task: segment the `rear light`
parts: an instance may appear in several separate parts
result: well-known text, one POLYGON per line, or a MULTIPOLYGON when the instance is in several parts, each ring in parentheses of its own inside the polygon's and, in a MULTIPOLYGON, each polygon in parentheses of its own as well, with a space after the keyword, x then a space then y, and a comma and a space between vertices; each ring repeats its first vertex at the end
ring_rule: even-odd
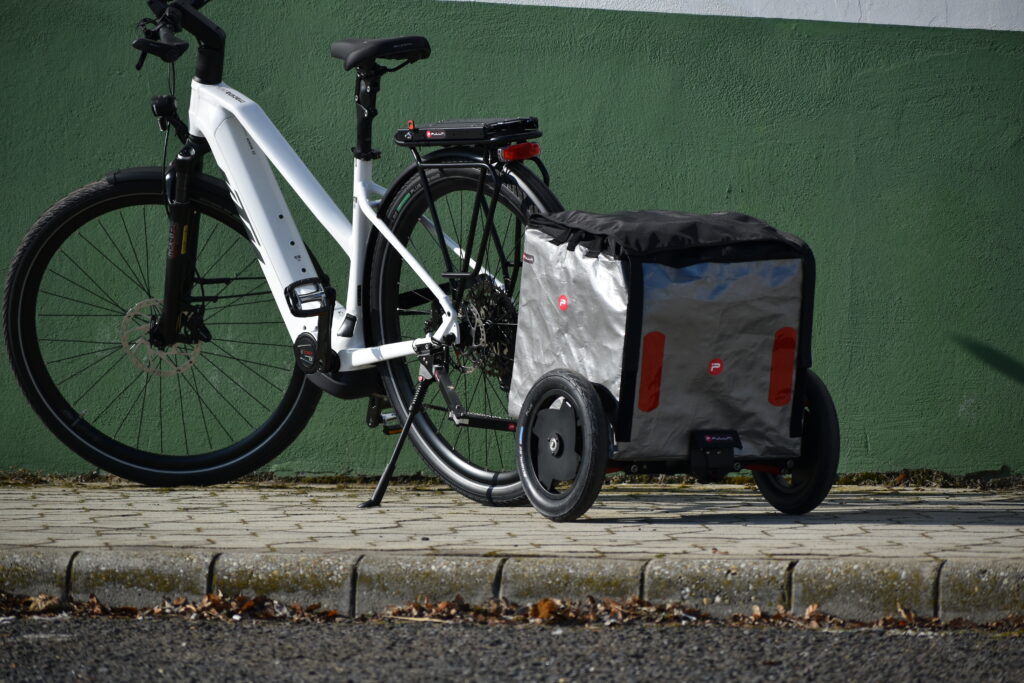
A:
POLYGON ((540 155, 540 148, 539 144, 531 142, 524 142, 499 149, 499 154, 504 161, 519 161, 528 159, 540 155))
POLYGON ((666 335, 662 332, 654 331, 643 336, 638 407, 640 411, 649 412, 658 407, 660 399, 666 335))
POLYGON ((783 327, 776 332, 773 345, 770 374, 769 397, 769 403, 775 406, 785 406, 791 401, 793 394, 794 373, 797 342, 797 330, 792 327, 783 327))

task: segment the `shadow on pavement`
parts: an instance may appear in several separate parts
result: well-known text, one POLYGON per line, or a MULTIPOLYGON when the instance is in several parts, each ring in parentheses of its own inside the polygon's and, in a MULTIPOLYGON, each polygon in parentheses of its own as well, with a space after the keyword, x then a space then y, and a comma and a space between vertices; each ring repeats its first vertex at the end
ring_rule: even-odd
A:
POLYGON ((797 524, 810 526, 846 523, 879 525, 952 526, 992 525, 1024 528, 1024 497, 1014 500, 998 499, 974 502, 957 501, 954 508, 942 508, 941 494, 921 494, 933 498, 924 500, 911 493, 900 493, 901 502, 877 499, 891 494, 834 493, 816 510, 804 515, 787 515, 777 512, 754 491, 722 495, 693 494, 683 490, 677 495, 655 494, 644 495, 610 492, 600 495, 593 509, 594 518, 582 519, 577 522, 606 525, 610 523, 669 525, 746 524, 781 526, 797 524), (613 509, 618 506, 629 507, 630 514, 615 516, 613 509), (648 505, 653 508, 649 514, 635 514, 636 507, 648 505), (757 510, 736 512, 738 504, 747 509, 757 505, 757 510))

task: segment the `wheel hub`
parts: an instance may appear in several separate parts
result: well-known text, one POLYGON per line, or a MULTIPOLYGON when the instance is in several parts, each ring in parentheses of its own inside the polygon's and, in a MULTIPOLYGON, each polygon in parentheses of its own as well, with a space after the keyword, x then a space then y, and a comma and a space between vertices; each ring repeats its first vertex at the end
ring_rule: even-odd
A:
POLYGON ((122 318, 120 339, 122 347, 131 363, 143 372, 158 376, 172 376, 183 373, 190 369, 200 357, 203 341, 197 341, 193 344, 174 343, 161 348, 151 342, 150 334, 154 321, 159 318, 162 307, 162 299, 148 299, 139 302, 130 308, 122 318))
POLYGON ((550 486, 556 481, 570 481, 574 479, 580 462, 580 456, 577 451, 576 434, 577 426, 576 413, 568 402, 563 399, 556 399, 551 407, 538 411, 532 425, 532 434, 537 439, 535 468, 539 479, 545 486, 550 486))

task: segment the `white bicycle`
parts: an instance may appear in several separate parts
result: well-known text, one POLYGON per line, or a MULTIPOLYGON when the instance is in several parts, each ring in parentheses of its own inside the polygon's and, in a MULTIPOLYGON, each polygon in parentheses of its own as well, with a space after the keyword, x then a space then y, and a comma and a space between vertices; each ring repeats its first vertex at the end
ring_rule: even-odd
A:
POLYGON ((151 54, 172 65, 189 47, 176 34, 189 32, 199 43, 187 124, 179 118, 173 95, 153 98, 153 111, 165 131, 180 138, 184 146, 168 166, 123 169, 72 193, 46 211, 23 240, 8 274, 4 304, 5 335, 12 367, 26 396, 45 424, 73 451, 104 470, 149 485, 211 484, 233 479, 264 465, 289 445, 306 425, 323 392, 345 399, 369 398, 367 423, 393 433, 404 427, 387 472, 408 435, 432 470, 462 494, 490 505, 522 502, 507 405, 516 330, 520 242, 529 213, 561 210, 537 155, 538 124, 531 118, 452 121, 400 130, 395 141, 411 150, 415 160, 386 188, 373 182, 371 132, 382 75, 430 55, 428 40, 420 37, 336 41, 330 53, 356 72, 357 135, 350 223, 259 107, 222 81, 225 32, 199 11, 208 0, 147 0, 156 19, 143 19, 139 66, 151 54), (272 171, 273 165, 350 259, 343 306, 314 256, 304 244, 272 171), (211 153, 227 182, 202 173, 206 155, 211 153), (543 180, 524 166, 534 160, 543 180), (377 60, 398 61, 388 69, 377 60))

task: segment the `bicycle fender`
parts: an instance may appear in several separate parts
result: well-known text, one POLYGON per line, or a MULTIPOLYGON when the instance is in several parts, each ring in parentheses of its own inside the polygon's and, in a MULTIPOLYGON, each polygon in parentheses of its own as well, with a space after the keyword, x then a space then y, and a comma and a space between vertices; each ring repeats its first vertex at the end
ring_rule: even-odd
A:
MULTIPOLYGON (((111 171, 104 178, 108 183, 115 184, 130 182, 145 181, 151 182, 155 181, 164 182, 165 168, 158 166, 147 166, 145 167, 133 167, 111 171)), ((205 174, 196 174, 193 179, 193 184, 205 191, 219 195, 234 205, 227 182, 205 174)))

